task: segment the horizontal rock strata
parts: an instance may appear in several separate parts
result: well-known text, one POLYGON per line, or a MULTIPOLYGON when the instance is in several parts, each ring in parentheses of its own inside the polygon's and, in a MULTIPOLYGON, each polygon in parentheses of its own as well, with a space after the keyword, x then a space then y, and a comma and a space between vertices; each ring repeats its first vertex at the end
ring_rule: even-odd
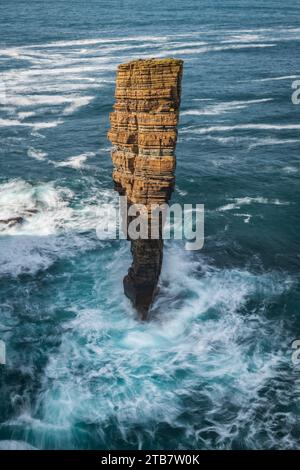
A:
MULTIPOLYGON (((114 111, 110 116, 111 127, 108 136, 113 145, 112 158, 114 168, 113 175, 116 190, 122 195, 126 195, 129 204, 144 204, 151 218, 151 205, 167 203, 174 188, 175 168, 176 163, 174 154, 177 136, 177 128, 180 101, 182 69, 183 61, 175 59, 151 59, 133 61, 119 66, 117 73, 114 111)), ((163 253, 163 240, 159 239, 139 240, 131 240, 131 250, 133 258, 133 262, 127 275, 124 279, 124 291, 143 318, 145 318, 155 293, 161 269, 163 253)))

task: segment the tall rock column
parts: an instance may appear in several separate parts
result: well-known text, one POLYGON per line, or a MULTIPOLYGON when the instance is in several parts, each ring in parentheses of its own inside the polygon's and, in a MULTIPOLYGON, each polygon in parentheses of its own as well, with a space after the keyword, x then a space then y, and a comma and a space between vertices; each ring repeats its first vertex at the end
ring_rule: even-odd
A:
MULTIPOLYGON (((114 168, 113 175, 116 190, 122 195, 127 195, 128 204, 144 204, 151 218, 151 206, 168 202, 174 187, 175 175, 175 152, 181 90, 181 82, 183 61, 175 59, 152 59, 133 61, 119 66, 117 71, 114 112, 110 116, 111 128, 107 136, 113 144, 112 159, 114 168)), ((163 251, 163 242, 160 234, 159 239, 146 239, 131 240, 131 249, 133 261, 127 275, 124 279, 124 291, 140 314, 142 318, 146 318, 147 314, 155 293, 162 265, 163 251)))

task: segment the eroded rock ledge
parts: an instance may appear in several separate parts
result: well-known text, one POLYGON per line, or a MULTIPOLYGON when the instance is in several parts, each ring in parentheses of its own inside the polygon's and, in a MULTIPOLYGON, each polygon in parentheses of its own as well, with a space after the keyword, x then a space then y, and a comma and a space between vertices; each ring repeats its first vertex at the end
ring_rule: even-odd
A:
MULTIPOLYGON (((152 59, 133 61, 119 66, 117 71, 114 112, 110 116, 111 127, 108 136, 114 147, 112 154, 112 159, 114 167, 113 178, 116 190, 122 195, 126 195, 129 204, 143 204, 147 206, 148 211, 151 217, 151 205, 167 203, 171 196, 174 186, 176 160, 174 154, 177 136, 177 128, 181 90, 181 82, 183 61, 175 59, 152 59)), ((154 240, 131 240, 131 250, 133 258, 133 262, 124 281, 124 291, 140 314, 142 318, 146 318, 156 290, 161 269, 163 253, 163 242, 161 238, 154 240)))

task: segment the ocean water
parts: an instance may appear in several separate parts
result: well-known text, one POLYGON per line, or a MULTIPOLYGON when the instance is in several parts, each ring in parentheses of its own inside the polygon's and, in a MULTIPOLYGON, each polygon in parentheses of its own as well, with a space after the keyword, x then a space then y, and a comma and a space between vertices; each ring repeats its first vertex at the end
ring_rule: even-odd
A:
POLYGON ((278 449, 300 448, 299 402, 300 394, 299 365, 293 364, 291 343, 300 336, 299 285, 299 186, 300 106, 292 104, 292 82, 299 78, 300 5, 291 0, 171 1, 125 1, 34 0, 0 1, 0 219, 26 214, 26 222, 20 226, 0 225, 0 339, 6 343, 7 364, 0 367, 0 448, 77 449, 278 449), (183 241, 166 242, 160 288, 149 323, 140 322, 123 294, 122 281, 130 263, 129 244, 125 241, 99 241, 96 232, 102 203, 117 204, 111 178, 109 144, 106 137, 114 96, 115 69, 119 63, 142 57, 177 57, 185 60, 177 157, 177 179, 173 202, 205 204, 205 241, 203 251, 186 253, 183 241))

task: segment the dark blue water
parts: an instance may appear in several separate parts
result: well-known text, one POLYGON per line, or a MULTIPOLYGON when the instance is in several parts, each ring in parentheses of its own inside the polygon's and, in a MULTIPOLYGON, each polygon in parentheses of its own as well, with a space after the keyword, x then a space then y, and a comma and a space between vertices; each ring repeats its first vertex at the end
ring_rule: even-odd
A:
POLYGON ((127 449, 132 448, 217 448, 222 449, 299 448, 299 367, 291 362, 291 342, 300 336, 299 303, 299 187, 300 107, 291 102, 293 80, 299 78, 300 5, 291 0, 171 1, 42 1, 2 0, 0 6, 0 220, 23 214, 27 221, 21 226, 0 226, 0 339, 6 342, 7 364, 0 369, 0 447, 127 449), (111 163, 107 138, 108 116, 113 104, 116 65, 138 57, 179 57, 185 60, 181 117, 177 155, 177 186, 173 202, 205 204, 205 245, 201 252, 186 252, 182 241, 170 241, 166 244, 160 294, 154 306, 154 320, 147 324, 138 322, 122 290, 122 279, 131 261, 127 241, 99 241, 96 232, 101 204, 116 201, 111 178, 111 163))

